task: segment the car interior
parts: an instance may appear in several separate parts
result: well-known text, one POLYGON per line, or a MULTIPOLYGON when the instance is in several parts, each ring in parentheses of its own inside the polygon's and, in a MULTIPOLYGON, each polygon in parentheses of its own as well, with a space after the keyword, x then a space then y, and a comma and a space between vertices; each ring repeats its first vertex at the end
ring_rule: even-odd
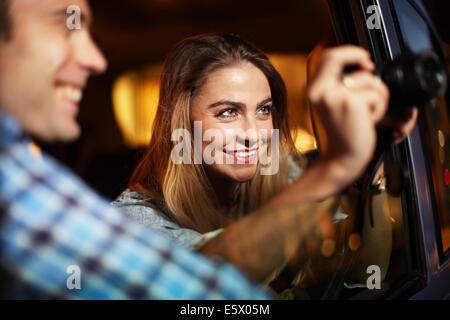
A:
MULTIPOLYGON (((418 53, 428 49, 437 53, 449 72, 450 47, 448 19, 443 16, 443 1, 345 1, 251 0, 245 1, 207 0, 109 0, 106 10, 104 2, 90 1, 95 19, 92 28, 93 35, 109 62, 108 71, 91 79, 85 93, 79 117, 83 134, 79 140, 69 145, 51 145, 41 144, 42 148, 71 168, 95 190, 110 200, 115 199, 127 186, 129 177, 140 159, 151 137, 150 131, 158 100, 160 70, 166 55, 176 43, 189 36, 211 32, 226 32, 238 34, 263 50, 281 74, 286 83, 292 131, 298 150, 305 154, 316 154, 329 143, 321 130, 320 123, 304 96, 304 88, 314 69, 314 62, 323 47, 341 43, 355 43, 367 47, 379 66, 391 60, 391 50, 381 33, 366 28, 365 23, 368 13, 360 8, 379 3, 386 3, 391 11, 393 28, 398 30, 398 44, 403 52, 418 53), (425 17, 423 3, 429 15, 425 17)), ((351 216, 363 210, 368 216, 382 213, 392 221, 392 246, 381 290, 369 290, 365 284, 349 281, 347 267, 339 266, 330 274, 319 280, 306 285, 299 280, 297 271, 289 276, 288 284, 273 283, 274 290, 281 293, 289 286, 289 299, 363 299, 408 298, 425 287, 427 282, 426 249, 423 244, 417 194, 416 170, 425 170, 430 178, 429 185, 434 205, 434 215, 440 263, 447 261, 450 253, 450 130, 448 101, 450 95, 448 89, 443 97, 429 101, 421 113, 418 130, 426 160, 425 168, 418 168, 409 151, 416 146, 409 141, 396 146, 388 144, 375 157, 366 177, 340 198, 342 212, 351 216), (382 164, 388 185, 374 187, 367 183, 382 164)), ((345 227, 345 235, 359 235, 363 221, 353 221, 345 227)), ((357 260, 365 265, 371 265, 370 261, 357 260)), ((347 237, 348 247, 355 238, 347 237)), ((328 261, 325 255, 322 262, 328 261)))

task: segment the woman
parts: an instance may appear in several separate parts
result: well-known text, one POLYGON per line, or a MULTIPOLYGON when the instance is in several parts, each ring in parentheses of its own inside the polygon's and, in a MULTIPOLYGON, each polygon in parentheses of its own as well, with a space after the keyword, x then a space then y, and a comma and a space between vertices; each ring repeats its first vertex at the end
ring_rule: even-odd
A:
MULTIPOLYGON (((336 194, 361 175, 371 159, 376 145, 376 125, 384 116, 389 96, 387 87, 372 74, 374 65, 366 51, 352 46, 330 49, 324 53, 315 75, 307 89, 307 97, 316 108, 328 136, 333 138, 326 153, 300 174, 301 168, 294 162, 298 157, 289 131, 285 86, 279 74, 261 52, 238 37, 231 35, 211 34, 186 39, 177 45, 166 59, 161 79, 160 99, 148 150, 132 176, 130 187, 113 203, 133 218, 206 255, 224 258, 244 271, 255 280, 262 281, 293 257, 319 220, 329 223, 331 214, 336 210, 335 201, 320 202, 336 194), (349 64, 358 64, 361 70, 348 78, 346 87, 341 78, 343 68, 349 64), (181 128, 185 134, 174 134, 181 128), (350 88, 351 81, 359 85, 350 88)), ((332 237, 333 233, 322 227, 321 237, 332 237)))

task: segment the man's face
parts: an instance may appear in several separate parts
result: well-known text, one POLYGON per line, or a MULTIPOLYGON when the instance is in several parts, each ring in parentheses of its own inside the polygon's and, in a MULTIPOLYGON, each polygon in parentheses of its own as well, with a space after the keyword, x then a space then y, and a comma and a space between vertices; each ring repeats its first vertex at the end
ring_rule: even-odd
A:
POLYGON ((91 18, 90 10, 86 0, 12 0, 10 5, 11 29, 11 39, 0 43, 0 107, 19 119, 27 132, 45 141, 70 141, 77 138, 80 133, 80 128, 76 120, 82 93, 90 74, 103 72, 106 68, 106 61, 90 36, 89 29, 91 18), (65 12, 70 5, 77 5, 81 10, 82 18, 80 30, 69 30, 65 22, 71 16, 65 12))

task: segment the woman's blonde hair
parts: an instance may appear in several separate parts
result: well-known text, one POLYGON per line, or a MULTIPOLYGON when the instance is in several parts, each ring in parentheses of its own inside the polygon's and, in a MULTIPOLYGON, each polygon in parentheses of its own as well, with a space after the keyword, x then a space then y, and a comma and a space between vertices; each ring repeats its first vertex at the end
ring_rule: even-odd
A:
POLYGON ((263 53, 237 36, 228 34, 208 34, 185 39, 174 47, 165 60, 160 82, 159 104, 152 130, 152 137, 145 155, 133 173, 130 183, 130 188, 149 197, 163 201, 173 217, 181 227, 190 228, 202 233, 226 226, 230 222, 248 212, 255 210, 266 202, 280 190, 287 182, 286 164, 288 152, 296 152, 289 128, 287 113, 287 101, 285 85, 281 77, 263 53), (231 212, 224 213, 220 208, 213 188, 201 164, 174 164, 171 160, 171 152, 177 142, 171 142, 171 134, 177 129, 187 129, 193 137, 193 128, 191 118, 191 102, 210 74, 217 69, 239 64, 243 62, 250 62, 264 73, 269 83, 274 107, 273 118, 274 129, 279 129, 279 140, 280 154, 278 174, 270 175, 259 175, 260 163, 257 173, 250 181, 241 184, 236 208, 231 212))

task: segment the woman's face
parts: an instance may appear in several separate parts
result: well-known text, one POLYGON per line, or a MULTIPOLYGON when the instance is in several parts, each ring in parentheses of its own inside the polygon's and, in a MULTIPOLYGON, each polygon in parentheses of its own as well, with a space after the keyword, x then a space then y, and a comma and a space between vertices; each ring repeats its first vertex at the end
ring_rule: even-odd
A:
POLYGON ((270 87, 267 79, 263 73, 251 63, 245 62, 236 65, 219 69, 210 74, 205 83, 198 91, 192 102, 191 118, 197 126, 201 121, 202 135, 202 162, 209 176, 240 182, 248 181, 255 175, 259 158, 267 152, 267 144, 270 140, 273 127, 272 114, 273 107, 270 87), (216 160, 212 163, 211 158, 209 154, 216 160))

